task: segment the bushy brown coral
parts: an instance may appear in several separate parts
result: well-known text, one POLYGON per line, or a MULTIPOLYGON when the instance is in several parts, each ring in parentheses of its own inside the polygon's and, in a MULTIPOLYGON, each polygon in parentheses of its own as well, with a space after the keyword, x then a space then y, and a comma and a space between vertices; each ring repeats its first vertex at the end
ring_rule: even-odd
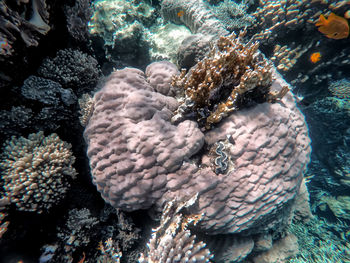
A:
POLYGON ((171 121, 176 122, 185 118, 187 113, 196 112, 197 121, 208 129, 214 124, 218 122, 229 113, 240 108, 267 101, 272 102, 283 96, 287 90, 280 94, 274 94, 270 93, 270 88, 272 81, 271 65, 258 51, 258 42, 249 42, 243 45, 242 38, 246 33, 242 31, 238 37, 234 34, 220 38, 207 57, 200 61, 187 73, 183 70, 180 75, 174 76, 172 81, 172 85, 184 89, 185 93, 185 98, 171 121))

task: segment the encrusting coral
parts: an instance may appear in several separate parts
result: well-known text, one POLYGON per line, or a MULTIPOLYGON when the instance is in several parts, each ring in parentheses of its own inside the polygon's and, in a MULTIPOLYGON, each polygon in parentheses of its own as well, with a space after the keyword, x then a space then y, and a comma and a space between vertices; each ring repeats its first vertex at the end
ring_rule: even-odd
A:
POLYGON ((242 38, 246 32, 241 32, 238 38, 234 33, 226 37, 220 37, 215 47, 213 47, 209 55, 199 62, 187 73, 183 70, 180 75, 175 75, 172 81, 172 85, 185 90, 185 97, 172 120, 176 122, 185 118, 185 115, 196 113, 197 122, 201 125, 203 123, 208 130, 214 124, 220 122, 222 118, 226 116, 231 112, 244 107, 253 105, 257 103, 270 102, 274 102, 278 99, 281 99, 289 90, 286 86, 278 93, 270 92, 270 87, 272 83, 272 75, 271 66, 269 63, 258 50, 258 42, 249 42, 243 45, 242 38))
POLYGON ((68 182, 70 178, 75 178, 76 172, 73 166, 75 159, 71 151, 71 145, 63 141, 54 133, 46 137, 43 132, 30 134, 28 138, 20 137, 18 138, 14 137, 5 143, 1 157, 0 165, 2 177, 4 184, 4 195, 9 198, 10 202, 15 204, 19 210, 28 211, 35 211, 40 213, 48 209, 62 199, 68 188, 68 182))

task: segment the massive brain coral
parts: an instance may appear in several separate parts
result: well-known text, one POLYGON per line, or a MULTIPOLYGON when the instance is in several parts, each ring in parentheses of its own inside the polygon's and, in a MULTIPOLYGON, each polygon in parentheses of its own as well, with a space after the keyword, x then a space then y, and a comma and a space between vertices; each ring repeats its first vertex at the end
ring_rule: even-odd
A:
MULTIPOLYGON (((151 68, 160 71, 167 65, 159 64, 146 69, 147 76, 140 70, 127 68, 113 72, 104 86, 94 97, 94 111, 85 130, 85 138, 88 144, 88 154, 94 182, 105 200, 115 207, 128 211, 153 207, 160 211, 166 202, 175 198, 182 199, 198 192, 198 201, 189 212, 193 214, 203 214, 199 227, 210 234, 223 233, 238 233, 244 231, 259 233, 284 226, 288 220, 307 165, 309 161, 311 148, 306 125, 302 114, 297 107, 293 95, 290 91, 277 103, 263 103, 231 113, 211 130, 202 132, 195 121, 185 120, 177 124, 171 123, 171 117, 179 105, 175 98, 158 93, 155 85, 150 85, 149 80, 154 79, 153 74, 167 78, 166 73, 152 72, 151 68)), ((274 71, 272 89, 277 91, 288 84, 274 71)))

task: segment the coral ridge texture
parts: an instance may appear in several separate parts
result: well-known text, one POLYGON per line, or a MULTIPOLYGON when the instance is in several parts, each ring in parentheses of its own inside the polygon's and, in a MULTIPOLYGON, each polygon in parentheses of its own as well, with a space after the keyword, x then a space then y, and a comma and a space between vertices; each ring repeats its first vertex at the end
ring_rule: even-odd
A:
MULTIPOLYGON (((253 233, 265 232, 273 228, 277 229, 286 226, 291 214, 294 200, 297 194, 310 157, 311 148, 304 117, 297 107, 294 95, 290 91, 277 103, 264 103, 232 113, 210 131, 202 132, 195 121, 185 120, 177 124, 171 123, 171 117, 179 105, 175 98, 158 93, 155 87, 149 84, 148 79, 152 79, 152 74, 166 78, 166 70, 161 74, 146 69, 147 77, 141 70, 126 68, 112 73, 102 89, 94 95, 94 110, 85 130, 84 136, 88 144, 88 155, 92 172, 93 180, 104 199, 115 207, 128 211, 153 207, 160 211, 166 202, 175 198, 180 199, 199 193, 198 202, 191 209, 190 214, 204 214, 198 227, 211 234, 248 232, 253 233), (225 153, 228 157, 228 169, 222 174, 216 174, 208 149, 220 141, 225 144, 225 153)), ((288 84, 274 71, 271 89, 278 91, 288 84)), ((156 71, 162 70, 162 66, 153 66, 156 71)))

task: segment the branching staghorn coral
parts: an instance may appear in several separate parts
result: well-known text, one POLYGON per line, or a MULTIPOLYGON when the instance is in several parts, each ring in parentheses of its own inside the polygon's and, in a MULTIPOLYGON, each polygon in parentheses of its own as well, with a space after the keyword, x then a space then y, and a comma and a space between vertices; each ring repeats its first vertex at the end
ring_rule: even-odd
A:
POLYGON ((204 121, 206 129, 210 129, 213 124, 220 122, 222 118, 226 116, 231 112, 243 107, 258 103, 267 102, 272 102, 283 97, 289 89, 284 87, 277 95, 269 91, 272 81, 271 65, 268 62, 258 51, 258 42, 250 42, 243 44, 242 39, 246 31, 240 33, 238 37, 234 34, 224 37, 220 37, 215 47, 213 47, 208 56, 199 62, 187 73, 183 70, 180 75, 174 76, 172 81, 172 85, 185 90, 185 98, 183 102, 179 107, 171 121, 176 122, 183 119, 187 113, 194 111, 197 113, 197 120, 200 124, 204 121))
POLYGON ((200 263, 209 262, 212 256, 209 250, 205 248, 206 244, 202 242, 195 243, 196 236, 191 234, 191 233, 187 228, 190 223, 196 224, 201 219, 201 215, 184 215, 183 213, 185 209, 193 205, 198 200, 198 194, 193 195, 190 199, 182 201, 176 200, 169 201, 165 206, 162 212, 160 226, 153 230, 152 238, 147 245, 148 248, 146 256, 142 252, 139 259, 139 263, 146 263, 155 262, 159 263, 174 262, 196 262, 200 263))
POLYGON ((5 196, 9 198, 10 202, 16 204, 19 210, 41 212, 48 209, 63 197, 68 188, 68 177, 75 178, 76 172, 73 166, 75 159, 71 151, 71 145, 63 141, 55 133, 45 137, 43 132, 39 132, 35 134, 30 134, 28 138, 21 137, 17 138, 14 137, 5 143, 3 152, 1 156, 0 166, 2 171, 2 178, 4 182, 4 187, 5 196))

